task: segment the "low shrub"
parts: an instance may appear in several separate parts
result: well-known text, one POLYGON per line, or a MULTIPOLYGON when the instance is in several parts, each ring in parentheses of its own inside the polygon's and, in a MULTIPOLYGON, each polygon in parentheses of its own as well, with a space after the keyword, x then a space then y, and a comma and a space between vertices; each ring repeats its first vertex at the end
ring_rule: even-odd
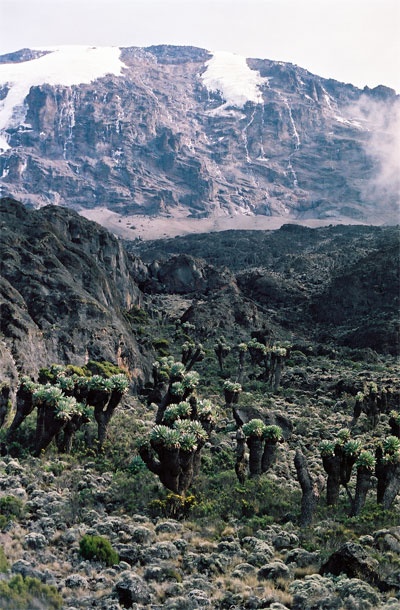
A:
POLYGON ((119 562, 119 557, 117 552, 113 549, 109 540, 101 536, 91 535, 85 535, 81 540, 79 546, 81 556, 85 559, 103 562, 108 566, 111 566, 119 562))
POLYGON ((12 496, 5 496, 0 499, 0 528, 2 529, 12 520, 17 520, 21 518, 24 514, 24 506, 23 502, 19 498, 12 496))
POLYGON ((44 607, 47 610, 58 610, 62 608, 63 602, 62 598, 54 586, 43 584, 39 579, 30 577, 23 578, 21 575, 17 574, 8 581, 0 580, 0 608, 7 608, 7 610, 42 610, 44 607))

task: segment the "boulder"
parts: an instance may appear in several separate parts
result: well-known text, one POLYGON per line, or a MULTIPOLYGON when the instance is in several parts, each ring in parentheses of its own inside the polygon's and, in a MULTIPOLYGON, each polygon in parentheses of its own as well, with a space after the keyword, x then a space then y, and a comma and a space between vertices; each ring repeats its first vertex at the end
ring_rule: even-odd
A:
POLYGON ((351 578, 357 578, 365 581, 369 583, 377 585, 380 581, 378 573, 378 562, 374 559, 358 544, 351 542, 347 542, 331 555, 325 563, 320 567, 320 575, 331 574, 337 576, 341 574, 345 574, 351 578))

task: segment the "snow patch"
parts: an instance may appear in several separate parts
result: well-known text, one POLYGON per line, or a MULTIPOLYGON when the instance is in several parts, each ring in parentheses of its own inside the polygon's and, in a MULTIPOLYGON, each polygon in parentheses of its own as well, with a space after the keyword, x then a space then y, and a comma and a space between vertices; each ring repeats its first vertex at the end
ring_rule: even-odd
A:
POLYGON ((4 130, 10 127, 17 127, 25 117, 26 113, 24 101, 31 87, 45 84, 69 86, 89 83, 108 74, 121 75, 122 69, 126 67, 120 59, 120 49, 116 47, 103 47, 71 46, 69 47, 54 47, 39 49, 50 51, 46 54, 34 60, 18 63, 0 64, 0 87, 5 85, 9 89, 6 97, 0 103, 0 149, 6 150, 10 148, 4 130))
POLYGON ((247 101, 259 104, 263 103, 262 94, 260 88, 267 79, 262 78, 258 71, 252 70, 248 65, 244 57, 228 52, 215 52, 210 60, 206 62, 206 69, 201 77, 206 88, 211 92, 219 91, 225 102, 224 107, 233 106, 243 108, 247 101))

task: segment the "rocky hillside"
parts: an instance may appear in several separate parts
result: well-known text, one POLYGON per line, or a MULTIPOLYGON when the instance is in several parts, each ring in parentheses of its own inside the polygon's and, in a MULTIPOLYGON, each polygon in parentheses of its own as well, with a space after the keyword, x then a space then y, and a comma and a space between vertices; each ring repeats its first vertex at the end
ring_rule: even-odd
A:
POLYGON ((137 377, 141 377, 145 361, 124 314, 133 306, 141 305, 141 293, 132 277, 134 261, 130 259, 119 241, 101 227, 87 221, 74 212, 52 206, 33 212, 14 200, 2 199, 0 203, 0 220, 1 226, 0 255, 1 307, 0 322, 3 339, 2 352, 8 352, 23 373, 36 376, 39 367, 54 362, 84 364, 88 359, 113 361, 137 377))
POLYGON ((0 201, 1 240, 0 245, 0 403, 3 425, 0 430, 0 607, 10 610, 162 610, 230 609, 251 610, 400 610, 399 548, 400 466, 400 375, 395 354, 398 349, 398 229, 371 227, 330 227, 314 230, 288 225, 275 232, 231 232, 147 243, 123 244, 99 226, 62 207, 49 206, 32 211, 11 198, 0 201), (111 401, 105 378, 82 370, 88 359, 108 360, 142 382, 120 395, 99 448, 96 418, 111 401), (58 439, 34 453, 39 434, 55 422, 60 436, 79 414, 69 447, 58 439), (165 473, 178 477, 184 482, 182 495, 171 492, 165 473), (42 364, 41 379, 52 383, 44 387, 22 378, 21 372, 36 378, 42 364), (15 405, 24 416, 18 427, 8 427, 15 405), (71 393, 60 398, 61 387, 88 402, 79 406, 71 393), (254 439, 249 431, 255 421, 263 436, 254 439), (75 411, 62 411, 59 403, 69 401, 75 411), (54 361, 79 367, 47 367, 54 361), (151 460, 150 446, 157 451, 159 462, 151 460), (165 424, 182 410, 170 428, 165 424), (380 325, 378 334, 371 331, 373 323, 380 325), (154 426, 160 412, 163 424, 154 426))
POLYGON ((107 208, 121 215, 134 214, 156 215, 164 218, 242 215, 263 215, 297 219, 325 219, 359 221, 377 224, 397 222, 398 191, 396 124, 400 102, 394 91, 382 86, 372 90, 321 78, 294 65, 262 59, 251 59, 189 47, 156 46, 148 48, 47 50, 35 51, 23 50, 0 57, 0 161, 1 193, 36 206, 52 203, 66 205, 77 210, 107 208))
POLYGON ((207 283, 200 290, 204 299, 191 308, 187 316, 208 334, 229 333, 236 323, 247 328, 265 328, 276 334, 294 337, 298 340, 315 341, 330 345, 338 344, 356 348, 370 348, 379 352, 398 354, 400 349, 399 332, 399 297, 400 245, 398 228, 385 228, 341 226, 313 229, 292 225, 285 225, 277 231, 228 231, 216 234, 195 235, 155 241, 127 243, 127 247, 148 263, 156 259, 161 282, 155 290, 162 292, 194 294, 196 283, 189 274, 186 278, 186 287, 177 288, 174 274, 164 272, 172 267, 172 260, 183 269, 191 257, 200 257, 210 265, 225 269, 225 288, 207 283))

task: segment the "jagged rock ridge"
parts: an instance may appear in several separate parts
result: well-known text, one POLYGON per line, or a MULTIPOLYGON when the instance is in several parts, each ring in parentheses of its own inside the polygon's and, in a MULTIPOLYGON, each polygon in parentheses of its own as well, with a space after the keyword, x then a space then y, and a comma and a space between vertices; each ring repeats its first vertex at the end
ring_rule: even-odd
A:
MULTIPOLYGON (((394 133, 393 125, 398 115, 399 99, 392 90, 384 87, 363 90, 331 80, 322 79, 294 65, 262 59, 252 59, 240 64, 241 82, 234 81, 235 71, 228 71, 226 58, 222 60, 205 50, 189 47, 158 46, 144 49, 135 47, 121 49, 120 58, 113 57, 114 74, 95 76, 85 84, 47 84, 55 81, 43 76, 42 83, 34 80, 25 100, 16 104, 7 122, 2 114, 2 153, 0 157, 1 192, 36 206, 50 203, 67 205, 77 210, 105 207, 121 214, 186 215, 197 217, 238 213, 274 215, 300 219, 310 218, 360 220, 373 223, 397 222, 398 184, 393 171, 394 133), (211 59, 216 70, 211 74, 211 59)), ((16 87, 5 77, 15 65, 33 71, 38 62, 51 59, 51 51, 23 51, 0 58, 0 104, 9 111, 16 87)))

